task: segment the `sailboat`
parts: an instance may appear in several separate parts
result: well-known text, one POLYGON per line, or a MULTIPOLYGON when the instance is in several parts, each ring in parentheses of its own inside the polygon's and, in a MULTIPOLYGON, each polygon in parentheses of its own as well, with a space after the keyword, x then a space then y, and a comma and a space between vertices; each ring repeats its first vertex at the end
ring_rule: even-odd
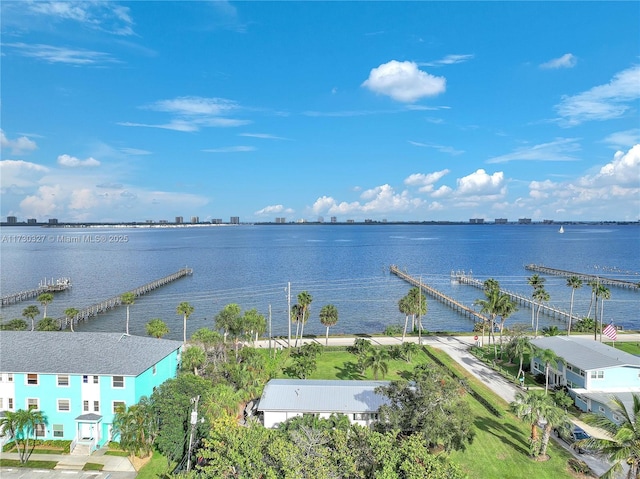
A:
POLYGON ((560 226, 560 228, 558 232, 562 234, 563 232, 564 234, 564 230, 563 226, 560 226))

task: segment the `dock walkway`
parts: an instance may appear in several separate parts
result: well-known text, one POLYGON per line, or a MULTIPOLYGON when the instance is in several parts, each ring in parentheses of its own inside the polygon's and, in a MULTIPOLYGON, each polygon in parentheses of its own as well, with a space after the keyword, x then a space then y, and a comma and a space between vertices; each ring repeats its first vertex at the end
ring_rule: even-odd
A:
POLYGON ((50 281, 46 280, 41 281, 37 288, 7 295, 2 297, 0 301, 0 307, 18 303, 18 302, 34 298, 43 293, 55 293, 64 291, 71 287, 71 282, 69 278, 60 278, 55 281, 52 278, 50 281))
POLYGON ((525 265, 525 269, 550 275, 569 277, 575 276, 586 282, 598 282, 599 284, 624 288, 635 289, 636 291, 640 289, 640 281, 636 282, 622 280, 590 274, 575 272, 533 264, 525 265))
MULTIPOLYGON (((517 292, 507 290, 500 288, 501 293, 508 295, 512 301, 529 308, 536 308, 541 307, 540 312, 550 317, 567 321, 568 321, 571 316, 572 322, 582 319, 576 315, 570 316, 569 312, 552 305, 538 303, 533 301, 533 299, 517 292)), ((452 280, 457 281, 462 284, 470 285, 484 290, 484 282, 464 273, 456 272, 452 272, 451 275, 452 280)))
POLYGON ((486 322, 490 322, 488 318, 443 293, 402 271, 396 265, 390 265, 390 272, 414 286, 419 288, 423 291, 442 303, 450 307, 456 311, 472 319, 486 322))
MULTIPOLYGON (((81 321, 85 321, 90 318, 119 306, 122 304, 121 298, 123 294, 132 293, 134 297, 138 297, 167 284, 184 277, 192 275, 194 269, 188 268, 183 268, 174 273, 159 279, 150 282, 131 290, 81 309, 78 314, 71 319, 75 325, 81 321)), ((65 317, 56 318, 61 328, 68 326, 69 318, 65 317)))

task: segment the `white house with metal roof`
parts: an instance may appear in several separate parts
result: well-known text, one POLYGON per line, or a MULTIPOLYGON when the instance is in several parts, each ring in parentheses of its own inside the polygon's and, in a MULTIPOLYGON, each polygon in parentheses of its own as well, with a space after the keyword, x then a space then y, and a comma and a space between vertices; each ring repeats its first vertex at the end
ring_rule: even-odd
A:
POLYGON ((377 414, 379 407, 387 402, 387 398, 375 392, 376 387, 389 386, 389 381, 333 380, 273 379, 267 383, 257 408, 263 414, 265 427, 272 428, 292 417, 307 415, 313 415, 323 418, 327 418, 332 414, 344 414, 353 423, 364 425, 368 425, 377 419, 377 414))
MULTIPOLYGON (((530 342, 538 349, 550 349, 564 359, 565 363, 551 364, 550 385, 556 387, 567 387, 577 407, 584 411, 603 413, 616 422, 620 419, 619 414, 612 408, 611 397, 617 396, 624 401, 630 401, 633 393, 640 393, 640 357, 628 353, 591 339, 562 336, 554 336, 535 339, 530 342)), ((534 353, 531 357, 531 373, 544 373, 545 365, 534 353)))
POLYGON ((78 444, 78 450, 91 452, 111 439, 113 418, 118 408, 131 406, 139 401, 142 396, 150 396, 155 387, 176 376, 183 342, 115 333, 12 331, 1 331, 0 336, 0 411, 12 411, 31 408, 42 411, 48 421, 45 426, 36 428, 37 439, 61 439, 72 440, 72 450, 78 444))

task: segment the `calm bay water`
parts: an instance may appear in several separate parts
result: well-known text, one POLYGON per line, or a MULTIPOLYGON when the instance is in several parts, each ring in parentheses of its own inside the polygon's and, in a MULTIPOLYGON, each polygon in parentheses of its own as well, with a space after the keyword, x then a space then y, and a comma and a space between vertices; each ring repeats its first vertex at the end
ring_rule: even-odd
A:
MULTIPOLYGON (((14 227, 2 229, 0 281, 2 295, 36 287, 43 278, 71 277, 73 288, 57 295, 48 308, 48 316, 60 317, 67 307, 81 308, 174 272, 185 266, 194 268, 194 274, 137 299, 131 308, 130 333, 145 335, 144 324, 154 317, 169 323, 171 339, 182 339, 182 318, 175 311, 179 302, 188 301, 196 308, 188 323, 188 334, 203 326, 213 327, 213 318, 227 303, 238 303, 243 309, 256 308, 267 317, 270 304, 274 335, 287 334, 287 282, 291 283, 292 304, 300 291, 307 290, 313 295, 312 316, 304 333, 324 334, 317 315, 323 304, 333 303, 339 310, 339 323, 330 330, 334 333, 373 333, 383 331, 387 325, 403 323, 404 317, 398 310, 397 301, 408 292, 409 285, 389 274, 389 266, 394 263, 424 282, 470 306, 483 294, 478 288, 451 283, 450 271, 465 270, 481 280, 495 277, 505 289, 531 294, 526 278, 533 273, 523 268, 528 263, 640 282, 640 229, 637 225, 617 226, 569 225, 561 235, 554 225, 470 225, 448 226, 420 225, 242 225, 236 226, 167 228, 48 228, 14 227), (14 241, 17 235, 45 235, 42 243, 14 241), (127 242, 87 242, 97 235, 104 238, 126 235, 127 242)), ((640 292, 611 287, 611 299, 604 304, 604 319, 628 329, 640 329, 640 292)), ((423 325, 430 331, 470 331, 474 323, 428 297, 428 313, 423 325)), ((124 331, 125 309, 120 307, 79 326, 78 331, 124 331)), ((571 291, 562 277, 545 276, 551 304, 568 311, 571 291)), ((584 287, 575 293, 574 314, 586 315, 590 300, 590 287, 584 287)), ((3 321, 20 316, 24 306, 37 303, 33 300, 0 309, 3 321)), ((530 323, 530 310, 523 306, 506 324, 530 323)), ((562 321, 540 317, 541 327, 550 324, 565 327, 562 321)))

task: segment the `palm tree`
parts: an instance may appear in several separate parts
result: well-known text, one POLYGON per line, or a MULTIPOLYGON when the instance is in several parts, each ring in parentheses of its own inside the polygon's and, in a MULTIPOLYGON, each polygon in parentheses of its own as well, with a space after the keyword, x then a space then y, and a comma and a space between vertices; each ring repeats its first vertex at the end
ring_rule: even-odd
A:
POLYGON ((539 456, 546 456, 547 448, 551 434, 554 429, 563 430, 568 430, 571 426, 571 422, 566 410, 558 406, 552 398, 548 397, 550 399, 542 404, 541 412, 544 419, 543 422, 543 432, 539 456))
POLYGON ((609 459, 614 464, 601 478, 608 479, 615 477, 623 468, 624 463, 628 468, 627 479, 640 479, 640 395, 635 392, 632 396, 633 400, 630 408, 618 397, 614 397, 611 401, 618 415, 622 417, 622 421, 618 423, 613 421, 604 415, 589 414, 583 418, 586 423, 602 429, 608 433, 608 437, 600 439, 592 438, 578 442, 578 446, 586 446, 594 449, 609 459))
POLYGON ((565 360, 561 357, 556 354, 553 350, 549 349, 537 349, 535 352, 536 357, 545 364, 545 395, 548 391, 549 375, 552 363, 555 364, 554 368, 558 368, 558 363, 566 364, 565 360))
POLYGON ((539 316, 543 303, 549 301, 550 297, 549 293, 542 287, 534 291, 533 296, 534 300, 537 301, 538 305, 536 311, 535 332, 534 336, 537 337, 538 331, 539 320, 539 316))
POLYGON ((611 298, 611 294, 609 289, 603 285, 599 285, 598 289, 596 294, 601 298, 600 324, 600 342, 602 342, 603 317, 604 303, 605 300, 609 300, 611 298))
POLYGON ((182 352, 182 365, 183 369, 191 371, 198 377, 198 369, 205 363, 206 359, 206 353, 201 347, 197 346, 191 346, 182 352))
POLYGON ((147 334, 158 339, 162 338, 164 336, 169 333, 169 328, 165 322, 158 318, 154 318, 149 321, 145 326, 147 334))
POLYGON ((538 425, 543 417, 543 413, 546 405, 551 399, 540 390, 533 390, 525 394, 518 392, 515 397, 515 401, 510 404, 510 409, 514 414, 528 423, 531 429, 530 438, 530 452, 533 457, 537 456, 540 451, 540 441, 538 435, 538 425))
MULTIPOLYGON (((490 327, 490 339, 493 332, 496 318, 501 311, 503 299, 497 281, 492 279, 484 281, 484 289, 485 299, 478 299, 473 303, 481 307, 480 312, 489 315, 490 327)), ((482 337, 482 345, 484 345, 485 322, 483 322, 482 337)), ((495 356, 497 357, 497 350, 494 339, 495 356)))
POLYGON ((121 295, 121 303, 126 306, 126 333, 128 336, 129 332, 129 322, 130 314, 129 316, 130 305, 133 305, 135 300, 135 296, 133 292, 128 292, 121 295))
POLYGON ((400 299, 398 303, 399 311, 405 315, 405 321, 403 333, 402 337, 402 341, 404 344, 408 323, 408 319, 410 314, 410 307, 408 295, 400 299))
POLYGON ((328 342, 329 328, 337 324, 338 320, 338 311, 336 307, 332 304, 327 304, 322 307, 320 311, 319 316, 321 324, 326 327, 326 341, 325 343, 328 347, 328 342))
POLYGON ((74 332, 73 322, 75 317, 79 314, 79 311, 75 308, 72 307, 65 309, 64 313, 68 323, 70 326, 71 332, 74 332))
POLYGON ((25 308, 22 313, 22 316, 31 320, 31 331, 35 331, 35 323, 34 319, 40 312, 37 306, 33 305, 30 305, 25 308))
POLYGON ((499 329, 500 331, 500 337, 501 358, 502 356, 503 336, 504 326, 507 319, 514 313, 518 311, 517 304, 513 301, 511 299, 509 295, 505 293, 501 293, 498 303, 498 307, 500 319, 499 329))
POLYGON ((57 320, 49 317, 45 317, 38 322, 35 329, 38 331, 60 331, 61 326, 57 320))
POLYGON ((176 313, 183 316, 183 342, 186 343, 186 339, 187 321, 188 317, 194 312, 194 307, 187 302, 181 302, 176 309, 176 313))
POLYGON ((383 379, 388 371, 387 352, 383 349, 373 349, 363 362, 364 369, 371 367, 374 376, 374 380, 378 380, 378 373, 382 373, 383 379))
POLYGON ((142 396, 137 404, 131 406, 125 410, 120 410, 115 414, 113 422, 113 434, 119 436, 120 444, 129 454, 141 457, 146 457, 152 452, 152 448, 158 431, 158 425, 151 401, 146 396, 142 396))
POLYGON ((239 305, 234 303, 231 303, 224 306, 222 310, 216 315, 214 319, 215 325, 217 329, 222 330, 223 336, 223 341, 226 342, 227 337, 234 324, 237 320, 241 313, 241 309, 239 305))
POLYGON ((15 318, 1 325, 1 330, 18 331, 25 331, 28 326, 26 321, 19 318, 15 318))
POLYGON ((516 378, 517 380, 521 374, 524 376, 523 363, 525 354, 531 353, 532 349, 532 345, 528 337, 524 336, 517 336, 512 339, 508 345, 508 349, 509 349, 511 353, 519 358, 519 369, 516 378))
POLYGON ((34 409, 23 410, 19 409, 14 412, 10 411, 5 411, 3 417, 0 417, 0 433, 14 439, 20 458, 20 463, 25 464, 33 451, 33 447, 29 447, 30 435, 35 435, 36 427, 47 424, 47 420, 43 413, 34 409))
POLYGON ((47 305, 51 303, 53 301, 54 297, 52 293, 42 293, 35 299, 43 306, 44 310, 43 314, 43 318, 47 317, 47 305))
POLYGON ((544 287, 545 278, 540 277, 537 273, 526 279, 528 283, 533 289, 532 298, 534 303, 532 306, 531 327, 534 328, 535 295, 536 291, 544 287))
POLYGON ((409 290, 408 296, 408 301, 410 306, 410 310, 414 318, 418 317, 417 318, 418 331, 420 339, 419 340, 421 343, 422 321, 422 316, 426 315, 428 309, 426 296, 420 288, 414 287, 409 290))
POLYGON ((401 351, 405 358, 406 362, 411 363, 413 354, 417 352, 419 348, 417 344, 412 342, 406 342, 408 343, 403 343, 401 347, 401 351))
POLYGON ((572 288, 571 294, 569 319, 568 322, 567 335, 570 335, 571 331, 571 327, 573 311, 574 299, 574 295, 576 290, 582 287, 583 283, 579 277, 575 276, 572 276, 567 279, 566 285, 572 288))
POLYGON ((310 311, 310 305, 313 300, 312 296, 306 291, 302 291, 302 292, 298 294, 297 299, 300 306, 302 310, 302 324, 300 334, 300 338, 302 342, 304 326, 307 321, 309 317, 310 311))

